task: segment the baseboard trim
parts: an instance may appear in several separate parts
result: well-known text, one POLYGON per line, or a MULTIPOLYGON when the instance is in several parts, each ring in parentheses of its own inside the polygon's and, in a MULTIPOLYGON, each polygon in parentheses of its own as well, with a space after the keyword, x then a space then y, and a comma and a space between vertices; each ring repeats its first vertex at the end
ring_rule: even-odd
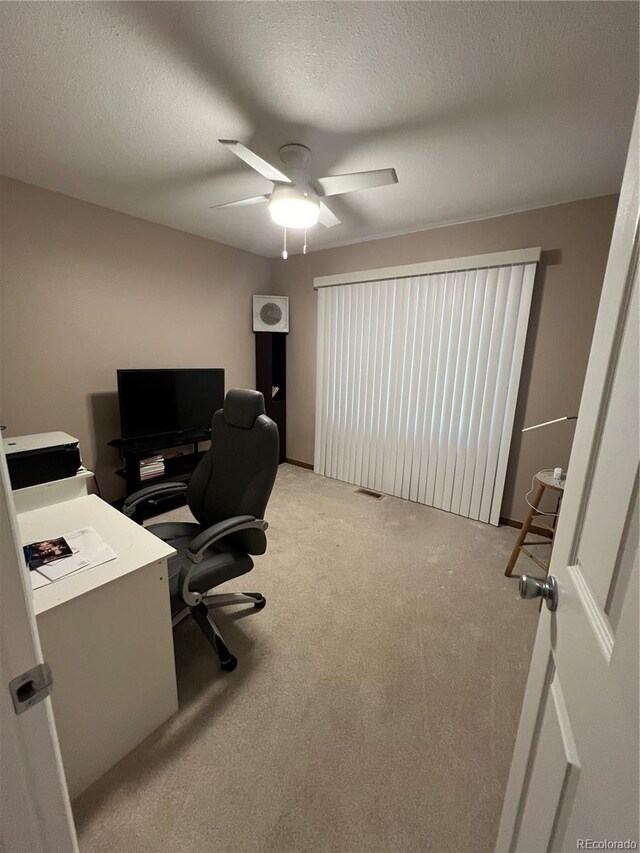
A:
MULTIPOLYGON (((543 536, 550 539, 554 538, 552 533, 548 530, 532 524, 529 529, 532 534, 543 536)), ((498 523, 518 529, 522 529, 523 522, 505 517, 500 517, 498 523)))
POLYGON ((286 462, 289 464, 309 470, 314 470, 313 464, 304 462, 289 458, 286 458, 286 462))

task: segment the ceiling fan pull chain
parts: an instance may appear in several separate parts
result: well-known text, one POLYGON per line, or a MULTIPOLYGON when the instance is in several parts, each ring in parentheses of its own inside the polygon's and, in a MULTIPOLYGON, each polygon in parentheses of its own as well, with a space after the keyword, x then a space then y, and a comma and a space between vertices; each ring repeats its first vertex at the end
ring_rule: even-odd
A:
POLYGON ((282 255, 283 259, 288 259, 287 244, 286 240, 287 236, 287 230, 285 226, 283 230, 284 232, 284 243, 282 255))
POLYGON ((303 254, 306 255, 307 251, 307 230, 305 227, 304 232, 304 233, 303 254))

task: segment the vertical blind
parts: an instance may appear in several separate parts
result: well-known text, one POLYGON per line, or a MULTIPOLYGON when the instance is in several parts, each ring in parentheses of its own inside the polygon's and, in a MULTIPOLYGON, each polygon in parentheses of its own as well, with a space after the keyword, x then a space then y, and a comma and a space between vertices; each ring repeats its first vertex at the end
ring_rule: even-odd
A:
POLYGON ((314 470, 320 474, 494 524, 499 518, 536 265, 535 262, 504 265, 329 286, 319 288, 316 429, 314 470))

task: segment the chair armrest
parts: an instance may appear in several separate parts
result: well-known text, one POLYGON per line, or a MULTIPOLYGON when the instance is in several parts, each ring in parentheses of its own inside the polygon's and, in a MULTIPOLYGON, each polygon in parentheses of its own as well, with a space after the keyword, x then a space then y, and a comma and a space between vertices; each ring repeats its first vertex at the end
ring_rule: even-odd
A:
POLYGON ((189 559, 194 565, 201 562, 204 551, 216 541, 230 534, 246 529, 253 529, 266 530, 268 526, 267 521, 247 515, 233 517, 217 523, 207 528, 199 534, 190 542, 186 552, 189 559))
POLYGON ((190 606, 195 606, 202 600, 202 594, 190 590, 190 579, 196 565, 202 561, 204 551, 215 542, 233 533, 247 529, 258 529, 264 531, 268 528, 268 523, 262 519, 257 519, 252 516, 247 515, 233 517, 217 523, 204 530, 191 541, 186 552, 189 563, 182 566, 179 582, 183 601, 190 606))
POLYGON ((160 483, 143 488, 135 492, 126 498, 123 504, 123 513, 128 517, 132 517, 138 505, 156 497, 167 497, 171 495, 177 495, 187 491, 188 485, 182 482, 176 482, 172 483, 160 483))

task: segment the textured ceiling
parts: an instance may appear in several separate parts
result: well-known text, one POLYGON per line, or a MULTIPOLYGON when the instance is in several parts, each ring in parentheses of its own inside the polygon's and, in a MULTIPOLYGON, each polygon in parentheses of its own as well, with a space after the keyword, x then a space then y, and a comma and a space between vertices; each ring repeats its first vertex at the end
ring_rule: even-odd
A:
POLYGON ((637 91, 638 4, 622 2, 367 2, 119 2, 4 2, 0 4, 2 93, 1 172, 20 180, 272 257, 280 250, 282 230, 270 223, 265 206, 211 212, 210 205, 270 191, 270 185, 215 141, 219 138, 237 138, 277 165, 277 148, 287 142, 303 142, 313 150, 312 173, 316 176, 395 166, 400 184, 333 199, 329 204, 343 223, 328 231, 317 225, 308 237, 311 249, 614 192, 619 188, 637 91))

